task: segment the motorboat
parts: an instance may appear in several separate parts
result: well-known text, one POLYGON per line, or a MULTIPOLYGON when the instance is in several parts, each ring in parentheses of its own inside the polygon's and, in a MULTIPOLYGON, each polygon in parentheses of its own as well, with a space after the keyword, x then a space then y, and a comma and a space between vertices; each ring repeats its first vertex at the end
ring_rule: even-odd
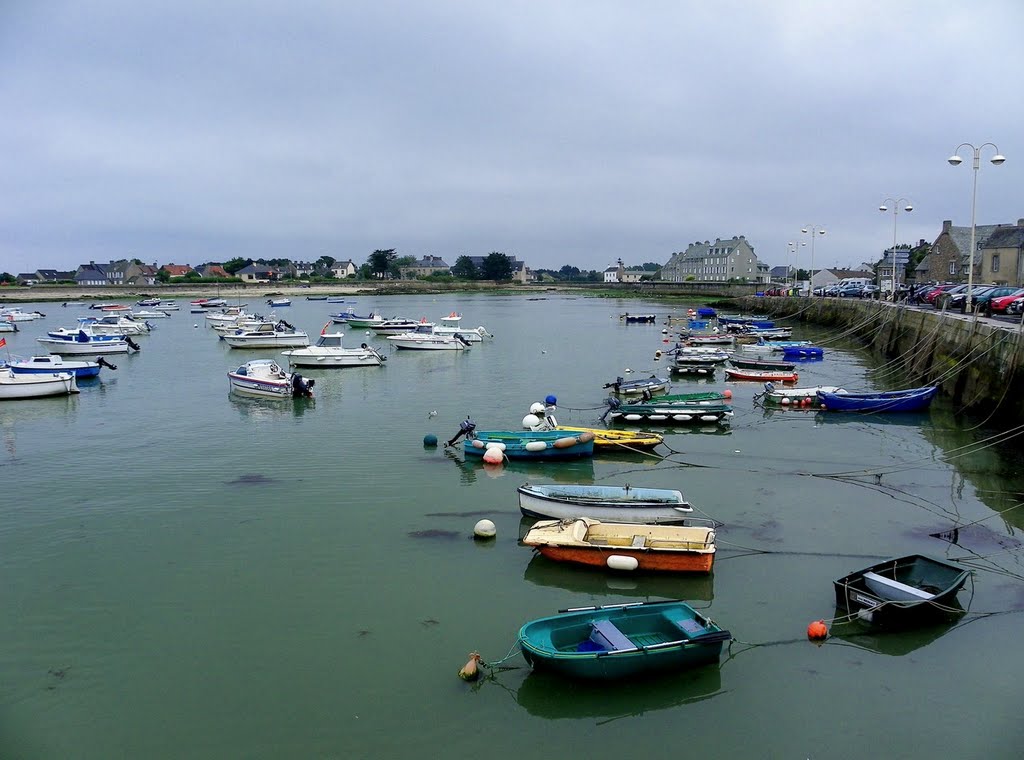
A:
POLYGON ((74 360, 65 360, 60 354, 50 354, 29 357, 28 359, 15 360, 8 363, 9 368, 17 374, 33 374, 48 375, 56 373, 73 373, 77 379, 83 379, 95 377, 99 375, 101 367, 116 369, 116 366, 109 363, 99 357, 98 361, 74 360))
POLYGON ((153 306, 153 310, 145 309, 137 311, 131 311, 125 315, 131 318, 139 320, 160 319, 170 318, 169 312, 160 310, 153 306))
POLYGON ((256 359, 243 364, 236 369, 227 373, 230 391, 243 395, 267 398, 299 398, 312 396, 312 389, 315 383, 313 379, 306 379, 296 373, 290 373, 282 369, 274 359, 256 359))
MULTIPOLYGON (((376 324, 369 325, 369 329, 378 334, 398 334, 412 331, 419 327, 428 325, 432 328, 434 323, 429 322, 424 318, 420 320, 415 320, 400 318, 394 318, 392 319, 385 319, 376 324)), ((350 326, 355 326, 351 319, 349 321, 350 326)))
POLYGON ((73 394, 79 392, 73 372, 52 372, 45 374, 25 374, 17 373, 8 367, 0 368, 0 400, 24 399, 73 394))
POLYGON ((484 338, 493 338, 493 335, 487 331, 486 327, 480 326, 473 328, 464 328, 459 326, 463 316, 453 311, 447 316, 441 317, 439 325, 435 325, 433 329, 435 334, 446 335, 460 334, 466 340, 471 343, 482 342, 484 338))
POLYGON ((272 307, 270 308, 286 307, 291 306, 291 299, 284 297, 279 298, 273 298, 267 299, 267 303, 272 307))
POLYGON ((282 355, 288 358, 288 364, 292 367, 340 368, 362 366, 381 366, 386 359, 375 349, 364 342, 357 348, 346 348, 343 344, 343 334, 322 332, 314 345, 282 351, 282 355))
POLYGON ((180 310, 180 306, 173 300, 165 300, 158 303, 153 308, 159 311, 176 311, 180 310))
POLYGON ((19 307, 13 307, 0 312, 0 320, 2 320, 13 323, 31 321, 42 318, 46 315, 38 311, 26 311, 19 307))
POLYGON ((127 313, 123 314, 108 314, 98 317, 83 317, 78 319, 78 328, 88 328, 94 335, 107 335, 111 336, 126 335, 134 336, 148 334, 151 328, 145 321, 132 318, 127 313))
POLYGON ((233 333, 224 334, 223 339, 231 348, 274 348, 307 346, 309 342, 308 335, 283 320, 275 322, 263 322, 249 330, 238 330, 233 333))
POLYGON ((135 344, 130 336, 96 334, 84 329, 70 329, 62 328, 58 330, 49 332, 46 338, 37 338, 37 342, 41 343, 49 353, 65 355, 90 355, 120 353, 127 353, 130 349, 139 350, 139 346, 135 344))
POLYGON ((395 347, 399 349, 422 350, 468 350, 471 346, 470 341, 459 333, 447 335, 435 332, 432 322, 419 325, 413 330, 392 335, 388 335, 386 339, 395 347))

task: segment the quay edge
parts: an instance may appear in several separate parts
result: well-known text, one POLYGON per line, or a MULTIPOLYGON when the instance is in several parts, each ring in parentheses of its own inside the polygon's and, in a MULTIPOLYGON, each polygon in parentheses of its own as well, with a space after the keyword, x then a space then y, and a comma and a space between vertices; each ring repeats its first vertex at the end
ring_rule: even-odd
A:
POLYGON ((842 329, 845 334, 855 336, 889 363, 902 359, 901 368, 912 383, 923 385, 937 384, 942 395, 950 397, 955 407, 973 414, 990 415, 993 426, 1007 428, 1024 422, 1024 331, 1020 322, 936 310, 929 307, 917 308, 870 300, 829 298, 788 298, 746 297, 729 301, 724 307, 842 329))

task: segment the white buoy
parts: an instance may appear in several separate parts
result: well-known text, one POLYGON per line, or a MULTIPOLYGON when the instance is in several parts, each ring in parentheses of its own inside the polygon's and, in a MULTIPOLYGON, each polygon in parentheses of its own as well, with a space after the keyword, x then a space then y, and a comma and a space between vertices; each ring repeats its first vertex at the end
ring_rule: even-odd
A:
POLYGON ((474 537, 480 539, 485 539, 494 538, 496 535, 496 526, 490 519, 481 519, 474 525, 474 537))

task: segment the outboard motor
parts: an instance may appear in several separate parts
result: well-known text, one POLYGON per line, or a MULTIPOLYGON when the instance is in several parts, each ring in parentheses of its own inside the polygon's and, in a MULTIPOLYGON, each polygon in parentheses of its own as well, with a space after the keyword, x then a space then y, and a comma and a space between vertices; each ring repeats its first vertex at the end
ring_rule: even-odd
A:
POLYGON ((108 369, 112 370, 117 370, 117 366, 108 362, 102 357, 97 357, 96 363, 102 367, 110 368, 108 369))
POLYGON ((131 337, 126 335, 124 339, 129 348, 135 351, 140 351, 141 347, 136 343, 134 341, 131 337))
POLYGON ((601 421, 604 422, 608 414, 613 411, 617 409, 621 406, 621 402, 618 398, 612 397, 608 397, 606 400, 608 407, 601 417, 601 421))
POLYGON ((460 437, 464 436, 468 439, 471 439, 475 437, 474 432, 476 425, 467 415, 467 419, 460 423, 460 430, 450 439, 445 444, 446 447, 452 446, 460 437))
POLYGON ((315 384, 315 379, 306 380, 300 373, 294 373, 292 377, 292 394, 294 398, 307 397, 313 397, 312 389, 315 384))

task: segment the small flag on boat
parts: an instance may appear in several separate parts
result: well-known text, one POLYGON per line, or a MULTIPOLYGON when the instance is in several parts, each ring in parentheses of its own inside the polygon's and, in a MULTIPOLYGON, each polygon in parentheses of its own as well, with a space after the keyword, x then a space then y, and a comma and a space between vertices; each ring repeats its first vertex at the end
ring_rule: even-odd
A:
POLYGON ((6 339, 4 338, 0 338, 0 348, 5 347, 6 345, 6 339))
POLYGON ((327 328, 331 323, 330 322, 326 323, 322 329, 320 334, 323 335, 326 333, 327 328))

